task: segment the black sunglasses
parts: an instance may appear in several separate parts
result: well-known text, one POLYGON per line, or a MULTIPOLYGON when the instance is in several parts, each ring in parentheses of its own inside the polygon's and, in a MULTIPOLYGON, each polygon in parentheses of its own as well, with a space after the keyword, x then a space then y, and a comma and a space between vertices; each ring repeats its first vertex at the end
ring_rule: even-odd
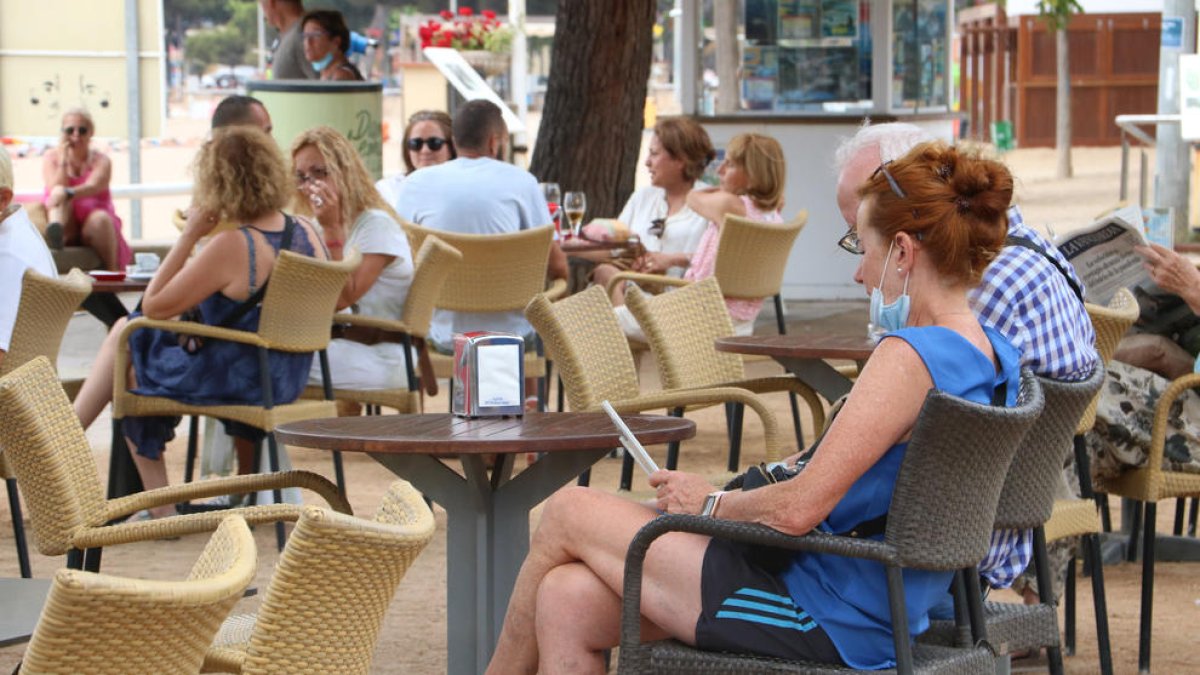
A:
POLYGON ((902 199, 906 199, 907 196, 898 183, 885 166, 893 160, 889 160, 882 163, 873 173, 871 177, 872 182, 878 174, 882 173, 895 195, 902 199))
POLYGON ((438 137, 430 137, 426 138, 412 137, 407 142, 407 148, 411 151, 417 152, 421 150, 424 145, 428 145, 429 149, 434 152, 441 150, 447 143, 446 139, 438 137))
POLYGON ((79 135, 84 136, 88 135, 90 130, 88 126, 84 125, 78 126, 70 126, 63 128, 64 135, 70 136, 78 132, 79 135))
POLYGON ((652 219, 650 228, 648 230, 648 234, 661 238, 665 230, 666 220, 665 218, 652 219))

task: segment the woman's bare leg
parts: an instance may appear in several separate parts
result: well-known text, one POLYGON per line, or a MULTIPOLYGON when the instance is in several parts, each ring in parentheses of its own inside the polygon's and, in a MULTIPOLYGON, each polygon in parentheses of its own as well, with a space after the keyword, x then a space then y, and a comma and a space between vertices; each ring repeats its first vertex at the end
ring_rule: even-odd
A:
MULTIPOLYGON (((569 487, 557 492, 547 504, 513 591, 498 645, 488 669, 488 673, 532 673, 537 671, 539 658, 537 609, 541 587, 548 574, 558 566, 582 563, 615 594, 622 588, 625 553, 636 532, 657 514, 653 510, 610 494, 586 488, 569 487)), ((700 572, 708 538, 680 533, 668 535, 656 541, 646 560, 642 614, 668 634, 689 643, 694 642, 694 629, 701 609, 700 572)), ((565 607, 578 606, 577 601, 562 599, 559 604, 565 607)), ((554 654, 559 645, 548 646, 549 653, 554 654)), ((546 592, 555 593, 554 586, 548 586, 546 592)))
POLYGON ((73 404, 76 413, 84 429, 89 428, 104 408, 112 400, 115 357, 119 336, 128 319, 123 317, 117 320, 105 339, 73 404))
POLYGON ((236 453, 238 465, 237 474, 242 475, 255 473, 258 469, 254 462, 257 447, 256 443, 247 439, 237 437, 233 437, 233 443, 236 453))
MULTIPOLYGON (((613 265, 606 263, 599 263, 593 268, 592 275, 592 280, 595 285, 605 288, 613 277, 622 270, 613 265)), ((624 303, 624 294, 622 285, 618 285, 612 292, 611 297, 614 307, 624 303)))
MULTIPOLYGON (((147 491, 165 487, 169 484, 164 461, 161 457, 156 460, 148 458, 138 454, 132 441, 126 438, 128 448, 144 487, 147 491)), ((156 518, 166 517, 176 513, 175 505, 167 504, 150 509, 151 514, 156 518)))
POLYGON ((70 203, 63 186, 55 186, 51 190, 46 202, 48 221, 52 223, 57 222, 64 225, 69 215, 67 207, 70 203))
POLYGON ((104 269, 122 271, 118 269, 118 241, 114 223, 108 212, 97 210, 90 213, 81 228, 80 237, 83 245, 93 249, 101 258, 104 269))

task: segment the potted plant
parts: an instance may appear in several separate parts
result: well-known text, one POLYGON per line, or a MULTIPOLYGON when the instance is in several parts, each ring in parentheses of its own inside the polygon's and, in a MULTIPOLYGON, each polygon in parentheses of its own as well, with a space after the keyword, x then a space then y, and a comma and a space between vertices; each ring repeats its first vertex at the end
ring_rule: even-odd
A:
POLYGON ((487 76, 500 74, 507 70, 512 41, 512 30, 501 22, 492 10, 485 10, 477 15, 471 7, 459 7, 457 15, 448 10, 440 12, 441 22, 433 18, 418 28, 422 49, 429 47, 446 47, 459 50, 466 61, 487 76))

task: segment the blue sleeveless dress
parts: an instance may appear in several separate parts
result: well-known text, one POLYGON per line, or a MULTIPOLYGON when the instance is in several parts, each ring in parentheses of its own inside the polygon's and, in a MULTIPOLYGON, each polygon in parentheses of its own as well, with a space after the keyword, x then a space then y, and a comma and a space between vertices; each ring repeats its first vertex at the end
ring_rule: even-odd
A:
MULTIPOLYGON (((239 343, 209 339, 194 355, 181 348, 177 334, 156 329, 134 331, 130 337, 130 350, 137 383, 134 394, 170 398, 184 403, 197 405, 262 404, 263 398, 257 348, 239 343)), ((268 361, 275 404, 289 403, 298 398, 306 383, 312 360, 312 353, 298 354, 270 351, 268 361)), ((122 429, 141 455, 151 459, 159 459, 166 443, 174 438, 174 430, 182 418, 176 417, 127 417, 122 422, 122 429)), ((204 324, 218 325, 243 303, 217 292, 199 304, 204 324)), ((304 229, 297 224, 288 250, 308 256, 315 253, 304 229)), ((231 435, 258 441, 264 434, 259 430, 236 422, 224 421, 226 430, 231 435)), ((229 328, 251 332, 258 329, 261 307, 254 307, 229 328)), ((255 293, 256 265, 254 239, 246 226, 242 229, 250 254, 248 270, 251 294, 255 293)), ((284 233, 259 231, 277 254, 282 244, 284 233)), ((131 318, 141 315, 135 310, 131 318)))
MULTIPOLYGON (((804 608, 831 639, 846 664, 855 669, 878 669, 895 667, 895 653, 884 566, 877 562, 816 553, 798 553, 781 575, 795 604, 804 608)), ((1014 406, 1019 388, 1020 354, 1002 334, 984 326, 1000 368, 960 334, 938 326, 906 328, 885 335, 883 339, 902 339, 914 348, 925 364, 936 389, 977 403, 991 403, 995 388, 1006 382, 1007 406, 1014 406)), ((888 512, 897 475, 907 448, 907 441, 892 446, 877 463, 857 480, 817 529, 832 533, 848 531, 858 523, 879 517, 888 512)), ((910 639, 927 630, 929 610, 945 597, 954 573, 906 569, 903 575, 910 639)), ((882 541, 883 533, 873 538, 882 541)))

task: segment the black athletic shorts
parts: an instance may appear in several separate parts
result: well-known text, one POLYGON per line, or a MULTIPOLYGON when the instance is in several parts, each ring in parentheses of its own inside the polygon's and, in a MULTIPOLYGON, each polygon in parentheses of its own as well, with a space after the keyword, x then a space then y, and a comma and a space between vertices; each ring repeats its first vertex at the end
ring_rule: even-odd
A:
POLYGON ((804 610, 793 602, 782 579, 764 569, 748 556, 750 549, 737 543, 714 538, 708 547, 703 561, 701 582, 702 608, 696 627, 696 646, 704 650, 754 654, 786 659, 845 665, 827 633, 804 610))

